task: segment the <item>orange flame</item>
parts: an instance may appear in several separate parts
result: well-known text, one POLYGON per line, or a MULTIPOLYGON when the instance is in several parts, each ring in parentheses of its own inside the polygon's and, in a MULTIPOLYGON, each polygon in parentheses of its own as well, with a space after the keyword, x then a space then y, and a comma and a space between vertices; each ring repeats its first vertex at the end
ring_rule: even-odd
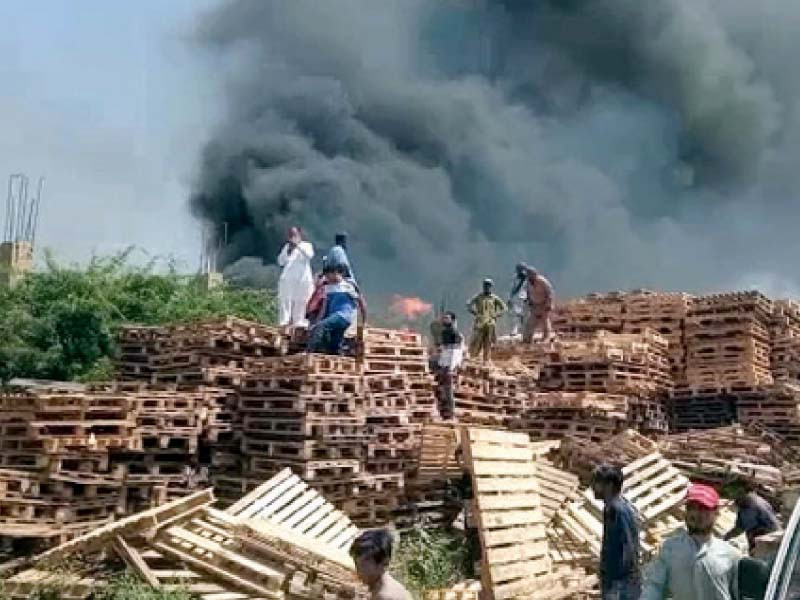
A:
POLYGON ((390 307, 390 311, 395 314, 400 315, 409 320, 416 319, 423 315, 429 314, 433 312, 433 305, 422 300, 416 297, 405 297, 398 295, 393 295, 390 307))

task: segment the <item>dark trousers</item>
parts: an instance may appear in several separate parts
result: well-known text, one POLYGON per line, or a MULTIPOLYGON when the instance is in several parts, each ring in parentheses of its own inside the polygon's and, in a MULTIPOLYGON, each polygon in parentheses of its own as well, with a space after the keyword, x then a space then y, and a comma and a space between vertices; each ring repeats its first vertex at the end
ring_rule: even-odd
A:
POLYGON ((602 600, 639 600, 642 589, 642 584, 640 576, 638 575, 630 575, 624 578, 606 583, 605 580, 602 585, 602 600))
POLYGON ((454 374, 450 369, 439 367, 437 369, 438 397, 438 407, 441 418, 446 419, 450 419, 454 418, 454 397, 453 382, 454 374))

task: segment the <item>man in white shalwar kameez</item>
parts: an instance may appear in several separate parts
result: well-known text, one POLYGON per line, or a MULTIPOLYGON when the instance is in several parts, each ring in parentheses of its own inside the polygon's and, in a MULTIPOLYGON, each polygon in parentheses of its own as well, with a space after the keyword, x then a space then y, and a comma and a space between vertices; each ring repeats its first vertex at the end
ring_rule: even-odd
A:
POLYGON ((279 326, 306 326, 307 322, 305 317, 307 304, 314 290, 314 281, 311 266, 311 261, 314 255, 314 250, 312 244, 302 240, 301 231, 297 226, 289 229, 287 241, 277 259, 278 264, 282 269, 278 284, 279 326))

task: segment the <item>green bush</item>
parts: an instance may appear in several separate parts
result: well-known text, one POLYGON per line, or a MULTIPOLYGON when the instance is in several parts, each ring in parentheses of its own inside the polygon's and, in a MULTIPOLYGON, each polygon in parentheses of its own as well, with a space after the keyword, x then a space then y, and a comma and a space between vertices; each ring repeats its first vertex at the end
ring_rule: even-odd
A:
POLYGON ((229 315, 271 324, 275 319, 275 297, 272 291, 234 288, 224 285, 209 291, 193 276, 180 274, 171 265, 165 274, 156 272, 152 263, 144 266, 133 266, 128 263, 129 251, 115 256, 94 259, 84 268, 58 265, 49 255, 45 270, 32 273, 13 290, 0 289, 0 383, 15 377, 89 381, 107 379, 113 372, 111 360, 115 351, 115 337, 122 324, 159 325, 229 315))

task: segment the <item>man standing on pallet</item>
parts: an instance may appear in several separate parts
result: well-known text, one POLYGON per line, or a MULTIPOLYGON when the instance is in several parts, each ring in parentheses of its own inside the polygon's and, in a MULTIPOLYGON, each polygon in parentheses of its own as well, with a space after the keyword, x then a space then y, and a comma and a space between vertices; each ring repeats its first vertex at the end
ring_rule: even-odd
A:
POLYGON ((646 571, 641 600, 662 600, 670 595, 675 600, 731 600, 738 597, 738 566, 740 555, 731 545, 713 536, 713 530, 719 507, 719 496, 713 488, 705 485, 693 484, 689 489, 686 499, 686 529, 670 537, 662 544, 659 554, 646 571))
POLYGON ((641 581, 639 569, 639 529, 634 508, 621 495, 624 478, 623 472, 620 468, 605 464, 597 467, 593 472, 592 486, 595 497, 604 502, 603 521, 603 533, 600 562, 600 576, 602 600, 638 600, 641 593, 641 581))
POLYGON ((509 307, 512 325, 511 330, 511 336, 517 336, 521 329, 524 334, 528 317, 527 289, 528 277, 528 267, 523 262, 516 265, 515 273, 516 275, 509 297, 509 307))
POLYGON ((287 240, 277 259, 278 264, 282 269, 278 284, 279 326, 303 326, 307 323, 306 318, 306 306, 314 290, 314 282, 311 267, 311 260, 315 254, 312 244, 302 240, 302 235, 299 227, 291 227, 288 232, 287 240))
POLYGON ((484 362, 490 361, 492 347, 496 340, 496 326, 498 318, 506 311, 506 304, 493 291, 493 281, 486 278, 483 282, 483 292, 473 297, 467 305, 468 310, 474 317, 473 333, 469 351, 471 357, 475 358, 482 354, 484 362))
POLYGON ((326 284, 324 288, 324 295, 320 312, 322 319, 311 328, 309 339, 309 352, 325 352, 331 354, 339 354, 345 333, 354 321, 358 310, 361 316, 362 323, 366 323, 366 307, 362 297, 355 285, 344 277, 346 270, 343 265, 332 266, 328 264, 324 269, 326 284))
POLYGON ((442 420, 452 420, 454 416, 454 403, 453 380, 457 371, 463 360, 464 337, 457 329, 457 322, 455 313, 448 311, 441 316, 441 330, 438 351, 438 362, 436 372, 439 385, 439 412, 442 420))
POLYGON ((551 314, 554 302, 554 291, 551 283, 534 268, 528 266, 527 273, 528 277, 527 292, 527 298, 529 313, 523 337, 524 343, 531 343, 537 329, 542 330, 542 339, 546 341, 552 338, 551 314))

